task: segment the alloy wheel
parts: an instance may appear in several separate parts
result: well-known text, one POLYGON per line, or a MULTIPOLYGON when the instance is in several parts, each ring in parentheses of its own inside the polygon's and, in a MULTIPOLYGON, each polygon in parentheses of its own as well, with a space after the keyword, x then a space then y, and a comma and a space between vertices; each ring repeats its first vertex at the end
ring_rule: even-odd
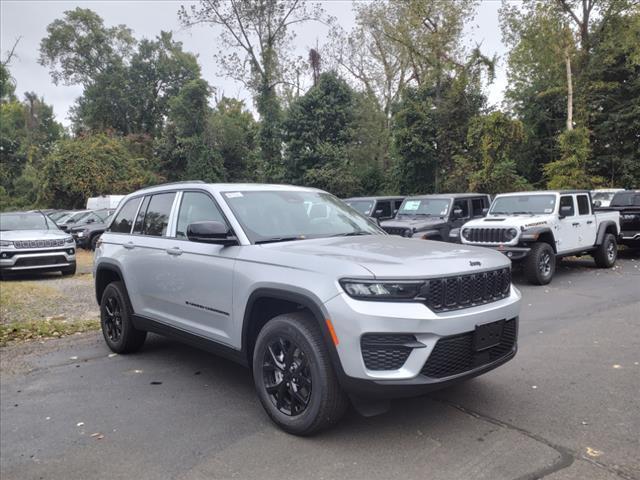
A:
POLYGON ((616 245, 612 241, 608 243, 606 253, 607 251, 607 257, 610 262, 614 261, 616 257, 616 245))
POLYGON ((304 351, 292 340, 283 336, 277 336, 266 348, 263 361, 263 380, 265 388, 270 400, 280 412, 290 416, 295 416, 304 412, 308 406, 311 396, 312 382, 311 369, 304 351))
POLYGON ((118 342, 122 334, 122 310, 118 299, 114 296, 110 296, 105 303, 105 313, 104 324, 108 338, 113 342, 118 342))
POLYGON ((548 252, 544 252, 541 256, 539 260, 538 266, 539 270, 545 277, 548 276, 551 272, 551 256, 548 252))

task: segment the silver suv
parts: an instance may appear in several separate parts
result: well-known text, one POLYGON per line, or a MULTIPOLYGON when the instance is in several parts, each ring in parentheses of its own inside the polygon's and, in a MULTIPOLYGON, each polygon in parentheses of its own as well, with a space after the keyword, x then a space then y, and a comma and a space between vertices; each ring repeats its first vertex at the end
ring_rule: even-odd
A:
POLYGON ((385 398, 416 395, 489 371, 511 359, 516 353, 520 295, 510 282, 510 260, 498 252, 480 248, 388 236, 373 222, 328 193, 316 189, 276 185, 234 184, 207 184, 194 182, 162 185, 135 192, 124 199, 96 249, 94 275, 104 337, 109 347, 120 354, 140 349, 148 331, 172 336, 221 354, 251 367, 259 400, 272 420, 287 432, 306 436, 339 420, 351 399, 358 410, 372 412, 385 398))

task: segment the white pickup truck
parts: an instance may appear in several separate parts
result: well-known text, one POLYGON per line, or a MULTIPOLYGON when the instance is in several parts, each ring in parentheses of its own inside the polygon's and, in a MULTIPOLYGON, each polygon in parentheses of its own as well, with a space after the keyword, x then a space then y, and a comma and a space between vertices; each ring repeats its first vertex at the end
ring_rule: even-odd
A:
POLYGON ((615 264, 617 257, 617 238, 620 232, 619 213, 614 211, 594 212, 589 191, 549 191, 508 193, 496 196, 486 217, 467 222, 460 230, 462 244, 490 247, 502 252, 514 261, 523 261, 525 275, 531 283, 541 285, 548 284, 554 275, 557 257, 591 254, 599 268, 610 268, 615 264))

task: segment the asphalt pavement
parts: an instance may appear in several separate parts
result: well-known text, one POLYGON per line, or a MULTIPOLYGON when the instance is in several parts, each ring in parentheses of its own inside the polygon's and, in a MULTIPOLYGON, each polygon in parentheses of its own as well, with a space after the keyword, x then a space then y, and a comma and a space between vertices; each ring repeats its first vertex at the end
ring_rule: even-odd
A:
POLYGON ((518 355, 513 361, 483 376, 425 397, 394 401, 390 413, 366 419, 351 411, 338 426, 312 438, 297 438, 279 431, 267 418, 255 396, 249 371, 226 360, 157 336, 151 337, 140 354, 111 356, 99 333, 82 334, 64 339, 6 347, 0 351, 2 366, 0 381, 0 477, 4 479, 136 479, 364 479, 593 479, 597 480, 640 479, 640 258, 626 254, 612 270, 595 269, 590 258, 562 262, 551 286, 531 287, 517 273, 514 280, 523 293, 518 355))

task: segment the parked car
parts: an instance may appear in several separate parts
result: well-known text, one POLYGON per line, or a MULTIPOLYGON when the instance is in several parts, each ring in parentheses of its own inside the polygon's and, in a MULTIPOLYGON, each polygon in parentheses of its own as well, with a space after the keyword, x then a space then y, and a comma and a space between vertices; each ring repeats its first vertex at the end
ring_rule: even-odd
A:
POLYGON ((439 194, 409 197, 404 200, 394 219, 386 221, 381 223, 382 228, 389 234, 421 239, 447 241, 458 241, 459 227, 469 220, 484 217, 491 203, 489 196, 484 194, 439 194))
POLYGON ((610 268, 615 264, 617 257, 616 239, 620 230, 619 212, 593 212, 589 191, 576 190, 572 191, 546 191, 509 193, 496 196, 486 218, 470 221, 462 227, 461 238, 464 245, 486 246, 502 252, 514 261, 523 261, 525 275, 531 283, 541 285, 547 284, 552 280, 556 266, 556 258, 587 254, 592 255, 598 268, 610 268))
POLYGON ((348 205, 364 215, 381 221, 393 218, 405 198, 401 196, 396 197, 392 196, 385 196, 383 197, 356 197, 345 199, 344 202, 348 205))
POLYGON ((620 215, 620 234, 618 240, 619 243, 634 249, 640 249, 640 190, 633 190, 629 191, 622 191, 615 194, 608 208, 601 208, 595 210, 599 211, 617 211, 620 215))
POLYGON ((624 191, 624 189, 598 189, 590 191, 591 197, 593 202, 596 207, 608 207, 611 201, 615 194, 621 191, 624 191))
POLYGON ((49 218, 55 222, 70 213, 70 211, 66 210, 55 210, 50 212, 44 211, 44 212, 49 218))
POLYGON ((338 421, 347 407, 349 393, 357 409, 384 407, 380 398, 416 395, 482 374, 510 360, 516 353, 520 295, 510 282, 510 261, 503 255, 486 249, 402 239, 385 234, 376 224, 322 190, 280 185, 184 183, 146 188, 125 197, 96 250, 94 267, 96 298, 100 304, 102 332, 109 349, 122 354, 141 349, 148 330, 172 336, 219 353, 252 368, 257 395, 270 418, 287 432, 306 436, 338 421), (319 223, 312 214, 314 210, 330 212, 319 223))
POLYGON ((76 270, 75 245, 73 237, 59 230, 53 221, 41 212, 33 211, 31 212, 9 212, 0 214, 0 276, 4 277, 8 273, 59 271, 64 275, 73 275, 76 270))
POLYGON ((86 223, 88 224, 73 227, 68 230, 73 236, 77 246, 82 248, 94 250, 101 235, 106 229, 113 217, 111 214, 104 220, 100 222, 86 223))
POLYGON ((78 211, 61 218, 56 222, 59 228, 64 231, 69 231, 75 227, 82 226, 93 223, 103 223, 105 219, 110 215, 109 210, 87 210, 83 211, 78 211))

